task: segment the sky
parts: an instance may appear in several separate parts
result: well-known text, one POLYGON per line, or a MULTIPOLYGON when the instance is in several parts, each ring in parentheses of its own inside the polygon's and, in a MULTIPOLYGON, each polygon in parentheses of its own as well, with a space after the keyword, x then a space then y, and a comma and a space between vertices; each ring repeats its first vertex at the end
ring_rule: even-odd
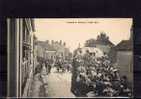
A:
POLYGON ((35 19, 35 30, 36 28, 35 34, 38 40, 44 41, 47 40, 52 40, 59 41, 61 40, 66 42, 66 46, 72 51, 78 47, 79 44, 79 42, 82 48, 86 40, 93 38, 96 39, 97 35, 98 35, 102 32, 104 32, 109 36, 109 40, 114 44, 118 44, 121 40, 125 40, 129 39, 130 35, 130 31, 132 23, 132 18, 57 18, 37 18, 39 19, 35 19))

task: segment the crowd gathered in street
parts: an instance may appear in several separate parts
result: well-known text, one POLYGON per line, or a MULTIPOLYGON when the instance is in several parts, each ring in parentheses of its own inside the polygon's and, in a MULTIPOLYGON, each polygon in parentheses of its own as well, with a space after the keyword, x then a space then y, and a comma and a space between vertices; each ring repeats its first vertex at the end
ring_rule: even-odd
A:
POLYGON ((71 86, 71 90, 76 96, 85 97, 107 96, 110 97, 115 96, 121 96, 128 97, 132 96, 132 90, 130 85, 126 76, 120 76, 120 74, 118 68, 113 64, 110 61, 107 54, 105 52, 104 55, 101 57, 96 57, 95 52, 93 53, 89 52, 89 50, 88 49, 84 55, 82 55, 82 51, 80 50, 79 52, 75 53, 72 60, 71 61, 65 60, 60 57, 58 57, 54 60, 55 59, 47 59, 39 58, 38 60, 39 64, 38 68, 35 69, 36 73, 40 72, 43 67, 46 67, 46 71, 48 75, 51 71, 52 67, 55 67, 57 72, 59 73, 60 72, 62 73, 67 72, 71 72, 72 74, 71 86))
POLYGON ((60 72, 64 73, 62 72, 71 72, 72 67, 71 63, 73 63, 69 60, 66 60, 61 57, 57 57, 56 59, 46 58, 40 58, 42 57, 38 58, 38 62, 39 64, 36 69, 36 71, 35 69, 36 73, 41 71, 41 70, 43 67, 44 65, 46 67, 46 71, 48 75, 50 73, 52 68, 56 68, 56 69, 58 73, 60 72))
POLYGON ((82 55, 82 51, 81 50, 73 55, 73 62, 72 83, 71 90, 76 96, 85 97, 89 97, 106 96, 110 97, 115 96, 129 97, 132 95, 132 91, 128 83, 128 80, 126 76, 120 76, 118 68, 111 63, 109 59, 107 54, 105 52, 104 55, 101 57, 95 57, 95 53, 90 53, 88 49, 84 55, 82 55))

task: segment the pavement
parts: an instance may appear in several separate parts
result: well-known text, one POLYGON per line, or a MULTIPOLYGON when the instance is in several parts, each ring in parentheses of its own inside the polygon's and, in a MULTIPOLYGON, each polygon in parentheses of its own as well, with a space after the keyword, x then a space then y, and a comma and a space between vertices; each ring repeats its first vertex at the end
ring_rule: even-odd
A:
POLYGON ((48 75, 47 80, 48 86, 46 90, 48 90, 48 97, 75 97, 71 91, 70 92, 71 84, 71 73, 67 72, 65 73, 58 73, 56 72, 56 68, 52 68, 51 73, 48 75))
POLYGON ((40 97, 40 87, 44 84, 40 81, 39 76, 40 78, 40 74, 36 74, 34 77, 32 84, 32 86, 31 90, 32 90, 30 94, 30 97, 40 97))

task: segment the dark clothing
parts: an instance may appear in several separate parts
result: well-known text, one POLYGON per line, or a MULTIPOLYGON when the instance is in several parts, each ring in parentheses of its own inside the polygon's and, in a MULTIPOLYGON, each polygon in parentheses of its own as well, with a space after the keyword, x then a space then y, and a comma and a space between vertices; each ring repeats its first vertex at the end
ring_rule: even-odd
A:
POLYGON ((51 69, 51 65, 48 65, 48 73, 50 73, 51 69))

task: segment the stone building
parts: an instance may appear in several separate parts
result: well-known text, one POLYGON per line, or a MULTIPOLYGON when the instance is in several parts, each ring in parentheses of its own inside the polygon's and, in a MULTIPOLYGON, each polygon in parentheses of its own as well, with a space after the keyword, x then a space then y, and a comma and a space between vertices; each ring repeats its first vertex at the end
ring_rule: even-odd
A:
POLYGON ((7 96, 10 97, 17 97, 28 96, 28 92, 30 87, 33 75, 33 73, 35 62, 34 64, 35 58, 35 50, 34 52, 35 46, 35 36, 34 32, 35 32, 34 20, 30 18, 8 18, 7 21, 7 45, 8 51, 7 49, 8 57, 7 55, 8 69, 8 77, 7 96))
POLYGON ((57 57, 61 57, 65 59, 65 58, 69 57, 70 53, 69 49, 67 48, 65 42, 62 42, 60 39, 60 42, 56 41, 54 41, 52 40, 50 44, 48 40, 46 41, 38 41, 38 45, 37 43, 38 48, 38 52, 37 56, 45 58, 54 57, 54 58, 57 57))
POLYGON ((121 77, 122 76, 124 75, 127 76, 130 82, 133 82, 133 30, 132 28, 134 27, 131 27, 130 37, 129 40, 123 40, 110 50, 109 56, 113 64, 116 64, 119 69, 121 77))
POLYGON ((117 52, 116 53, 116 65, 118 66, 120 73, 121 76, 125 75, 125 77, 126 75, 131 83, 133 80, 133 54, 132 41, 130 40, 123 40, 115 47, 117 52))

